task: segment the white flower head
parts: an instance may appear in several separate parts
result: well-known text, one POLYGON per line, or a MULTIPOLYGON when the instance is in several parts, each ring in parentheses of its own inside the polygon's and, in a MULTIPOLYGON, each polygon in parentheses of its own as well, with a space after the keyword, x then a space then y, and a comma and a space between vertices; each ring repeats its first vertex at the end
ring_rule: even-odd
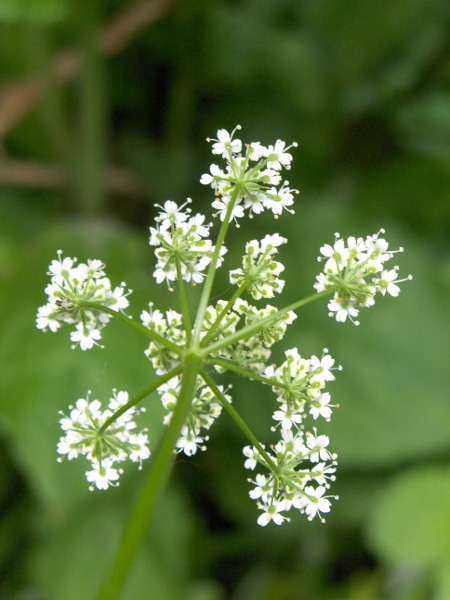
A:
POLYGON ((186 202, 182 206, 178 207, 177 203, 170 200, 168 200, 164 203, 163 207, 156 205, 155 206, 162 209, 158 216, 155 219, 156 222, 166 222, 176 224, 174 225, 184 222, 188 217, 189 211, 190 213, 190 208, 187 208, 185 212, 181 212, 185 207, 193 201, 189 197, 186 202))
POLYGON ((260 507, 264 512, 258 517, 257 523, 261 526, 265 526, 271 521, 277 525, 281 525, 285 521, 289 521, 289 518, 281 514, 281 513, 287 509, 287 505, 285 501, 280 501, 270 505, 261 505, 260 507))
POLYGON ((93 484, 90 488, 91 492, 94 488, 94 484, 97 489, 106 490, 110 486, 116 486, 118 485, 117 481, 122 471, 112 467, 113 461, 105 459, 102 463, 94 462, 92 463, 93 470, 86 472, 87 481, 93 484))
POLYGON ((326 490, 325 486, 318 486, 316 489, 311 486, 306 486, 304 490, 305 496, 304 495, 305 505, 304 510, 310 521, 317 515, 323 522, 324 520, 319 513, 328 513, 331 507, 331 503, 327 498, 323 496, 326 490))
POLYGON ((217 131, 217 140, 212 140, 216 142, 212 145, 212 153, 215 154, 220 155, 227 160, 231 155, 240 153, 242 149, 242 144, 241 140, 237 139, 233 139, 234 133, 241 128, 240 127, 239 124, 230 134, 227 130, 221 129, 217 131))
POLYGON ((270 145, 265 150, 265 155, 268 159, 268 167, 275 170, 281 170, 284 166, 284 168, 289 169, 293 158, 291 154, 286 151, 298 145, 295 143, 288 147, 286 147, 286 143, 281 140, 277 140, 274 146, 270 145))
POLYGON ((176 444, 177 449, 178 447, 178 452, 184 452, 188 456, 192 456, 199 450, 205 451, 204 442, 208 439, 207 437, 203 438, 199 436, 196 432, 190 430, 190 427, 184 426, 181 432, 181 434, 176 444))
MULTIPOLYGON (((228 210, 228 206, 231 200, 232 199, 226 196, 219 200, 215 200, 212 204, 213 208, 217 209, 221 221, 224 221, 226 215, 228 210)), ((244 209, 242 205, 237 201, 232 210, 230 219, 237 221, 237 219, 244 217, 244 209)))
POLYGON ((71 341, 75 343, 73 347, 80 346, 81 350, 85 350, 90 349, 95 345, 101 347, 98 342, 101 338, 101 334, 100 330, 94 327, 85 325, 82 323, 78 323, 76 326, 76 331, 72 332, 70 336, 71 341))
POLYGON ((317 462, 320 460, 326 461, 334 457, 327 449, 329 444, 329 440, 328 436, 324 435, 317 435, 317 431, 314 429, 314 434, 310 432, 306 432, 306 444, 311 452, 309 458, 311 462, 317 462))

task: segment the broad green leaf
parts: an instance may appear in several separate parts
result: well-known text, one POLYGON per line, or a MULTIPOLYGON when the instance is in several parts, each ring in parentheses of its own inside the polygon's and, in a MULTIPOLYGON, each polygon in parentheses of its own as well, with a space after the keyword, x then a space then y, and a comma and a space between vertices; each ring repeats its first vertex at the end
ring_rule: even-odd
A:
POLYGON ((60 21, 67 15, 67 0, 0 0, 0 22, 9 23, 30 23, 38 25, 49 25, 60 21))
POLYGON ((368 526, 367 534, 369 543, 381 560, 390 563, 403 563, 417 565, 430 570, 449 564, 450 556, 450 468, 437 465, 412 469, 394 478, 389 486, 380 494, 368 526))

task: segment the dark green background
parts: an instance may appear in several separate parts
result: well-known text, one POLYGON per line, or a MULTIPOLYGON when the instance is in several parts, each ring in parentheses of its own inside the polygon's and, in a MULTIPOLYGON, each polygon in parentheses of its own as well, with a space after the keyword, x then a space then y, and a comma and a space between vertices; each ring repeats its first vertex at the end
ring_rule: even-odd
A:
MULTIPOLYGON (((46 336, 34 328, 36 308, 45 303, 46 269, 60 247, 66 255, 104 260, 112 282, 126 281, 133 290, 130 313, 137 317, 150 300, 159 308, 177 307, 177 299, 152 280, 153 256, 146 240, 157 202, 194 198, 194 209, 211 215, 211 192, 198 183, 212 161, 206 137, 241 123, 243 141, 298 141, 289 183, 300 190, 294 218, 285 213, 277 222, 267 213, 231 231, 227 261, 215 293, 227 293, 226 268, 237 268, 245 242, 276 231, 290 240, 279 255, 286 266, 284 304, 309 294, 320 267, 316 261, 320 246, 333 240, 333 234, 365 236, 385 227, 391 246, 406 248, 396 259, 403 275, 414 274, 397 299, 381 298, 372 310, 362 310, 360 328, 328 319, 325 301, 304 308, 274 357, 279 360, 284 349, 297 346, 302 355, 320 354, 324 346, 344 369, 329 387, 338 408, 330 424, 320 428, 339 457, 338 479, 331 491, 340 495, 324 525, 294 514, 290 524, 258 528, 256 504, 249 499, 241 449, 246 442, 226 414, 213 428, 207 453, 177 461, 171 482, 129 578, 123 600, 448 600, 450 596, 450 436, 449 371, 450 59, 450 5, 443 0, 236 0, 160 2, 164 13, 133 36, 122 50, 109 58, 96 52, 96 36, 124 9, 134 10, 141 3, 121 0, 0 0, 0 93, 35 76, 45 81, 48 65, 62 51, 75 47, 82 57, 80 74, 66 85, 50 84, 40 102, 4 132, 2 161, 21 161, 26 168, 21 180, 13 183, 8 167, 0 183, 0 511, 0 597, 24 600, 91 600, 110 562, 125 518, 147 473, 129 467, 119 488, 90 494, 81 462, 57 464, 58 413, 90 390, 105 403, 112 387, 136 393, 154 377, 143 352, 146 340, 112 322, 104 333, 105 350, 71 351, 67 329, 46 336), (65 170, 67 184, 45 186, 25 176, 30 162, 65 170), (104 184, 103 171, 123 169, 138 183, 122 193, 104 184)), ((274 397, 260 386, 229 377, 222 382, 232 384, 235 405, 261 440, 269 445, 274 397)), ((144 418, 154 449, 161 431, 162 409, 153 397, 144 418)))

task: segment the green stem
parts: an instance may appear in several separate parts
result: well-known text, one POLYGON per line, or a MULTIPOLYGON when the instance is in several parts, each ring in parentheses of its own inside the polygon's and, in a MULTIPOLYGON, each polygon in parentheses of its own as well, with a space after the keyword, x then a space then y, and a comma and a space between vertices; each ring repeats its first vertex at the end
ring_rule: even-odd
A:
POLYGON ((103 312, 117 318, 135 329, 149 337, 156 342, 164 346, 173 352, 179 355, 183 354, 183 349, 157 333, 132 319, 133 318, 127 316, 120 312, 95 302, 82 302, 80 305, 98 310, 99 312, 103 312))
POLYGON ((98 433, 101 434, 123 414, 127 412, 131 408, 136 405, 142 400, 165 383, 181 373, 184 365, 180 364, 166 374, 160 377, 154 382, 135 396, 126 404, 121 407, 110 417, 108 418, 100 429, 98 433))
POLYGON ((200 374, 204 381, 219 400, 221 404, 242 431, 264 459, 274 473, 279 469, 272 459, 265 450, 256 437, 236 410, 234 408, 217 386, 212 378, 206 371, 202 370, 200 374))
POLYGON ((216 319, 212 326, 202 340, 202 345, 207 344, 209 340, 213 337, 222 320, 233 306, 236 301, 253 281, 255 281, 259 273, 268 265, 263 261, 266 259, 267 251, 260 259, 260 264, 256 266, 254 271, 247 275, 243 282, 233 295, 216 319))
POLYGON ((192 334, 192 329, 188 305, 184 283, 182 276, 181 264, 179 254, 175 254, 176 263, 176 267, 178 283, 178 291, 183 318, 183 321, 186 333, 187 344, 189 344, 192 334))
POLYGON ((103 61, 98 48, 97 40, 101 22, 101 15, 102 3, 98 0, 75 0, 73 8, 78 17, 77 24, 82 61, 80 76, 80 112, 77 184, 79 200, 85 211, 100 213, 105 200, 104 185, 106 142, 106 107, 105 78, 103 61))
POLYGON ((173 460, 175 447, 181 430, 187 419, 191 405, 198 375, 201 365, 201 359, 195 355, 191 355, 186 358, 184 365, 184 372, 180 392, 170 424, 155 455, 148 474, 148 478, 126 524, 112 568, 97 596, 97 600, 120 600, 126 576, 134 558, 147 533, 147 529, 155 508, 156 503, 162 492, 168 480, 173 460))
POLYGON ((279 387, 287 389, 287 385, 281 382, 275 381, 261 375, 252 371, 245 369, 234 363, 228 360, 220 358, 214 358, 207 362, 210 364, 217 365, 221 367, 226 370, 231 371, 243 377, 245 377, 255 381, 258 381, 266 385, 279 387))
POLYGON ((227 346, 235 343, 243 339, 249 338, 253 334, 257 333, 278 320, 282 316, 290 311, 294 311, 314 301, 331 294, 339 288, 336 286, 312 295, 291 304, 279 310, 275 313, 242 328, 230 335, 213 343, 202 350, 202 353, 205 357, 227 346))
POLYGON ((222 311, 220 312, 215 321, 205 336, 202 338, 201 343, 202 345, 207 343, 215 334, 223 319, 228 313, 230 309, 241 295, 249 283, 244 282, 236 291, 222 311))
POLYGON ((227 208, 227 212, 218 235, 213 255, 204 284, 202 294, 200 299, 196 317, 193 335, 193 340, 195 344, 199 344, 204 317, 208 304, 213 284, 221 249, 229 226, 232 212, 240 192, 242 184, 237 183, 227 208))

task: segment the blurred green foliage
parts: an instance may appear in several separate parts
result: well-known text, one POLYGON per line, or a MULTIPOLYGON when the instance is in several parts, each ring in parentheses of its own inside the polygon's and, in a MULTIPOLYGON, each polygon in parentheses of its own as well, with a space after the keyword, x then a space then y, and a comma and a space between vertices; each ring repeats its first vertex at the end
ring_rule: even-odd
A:
MULTIPOLYGON (((362 237, 384 227, 392 247, 406 247, 398 259, 402 273, 415 275, 396 301, 386 298, 361 317, 361 327, 343 326, 327 318, 324 302, 301 311, 283 349, 296 345, 306 357, 326 347, 344 368, 330 390, 339 407, 326 431, 340 459, 335 491, 340 496, 324 526, 299 517, 281 528, 259 529, 242 462, 243 439, 225 414, 214 428, 206 454, 177 462, 169 488, 129 578, 123 600, 224 600, 448 600, 450 596, 450 415, 448 366, 450 257, 450 8, 442 0, 314 0, 190 0, 178 3, 123 0, 0 0, 0 129, 4 137, 0 168, 0 468, 0 596, 7 599, 66 600, 93 599, 114 553, 123 523, 146 474, 129 469, 119 489, 90 494, 80 463, 57 464, 54 449, 59 436, 58 413, 89 390, 104 402, 113 387, 136 393, 154 377, 143 352, 146 342, 114 323, 105 331, 105 350, 71 351, 67 331, 44 335, 34 328, 35 310, 45 302, 46 269, 60 247, 67 255, 104 260, 112 281, 126 281, 133 291, 131 311, 136 318, 151 300, 160 308, 177 307, 170 293, 152 282, 152 255, 146 238, 156 202, 194 197, 195 209, 210 213, 211 195, 197 183, 212 161, 204 139, 223 127, 243 126, 242 140, 271 143, 278 138, 299 143, 289 181, 301 190, 295 218, 284 216, 277 222, 265 215, 246 223, 230 237, 227 266, 236 269, 246 240, 277 231, 290 241, 280 258, 286 265, 286 303, 312 292, 319 246, 332 240, 334 232, 362 237), (153 4, 158 8, 122 45, 108 24, 153 4), (51 62, 68 48, 80 53, 80 70, 64 84, 52 75, 51 62), (15 118, 27 101, 26 83, 37 77, 45 91, 15 118), (30 163, 53 167, 64 180, 33 175, 30 163), (105 31, 112 31, 113 48, 96 44, 105 31), (116 183, 124 170, 129 175, 123 186, 116 183), (18 91, 9 104, 4 100, 13 88, 18 91), (11 175, 18 163, 24 165, 18 176, 11 175)), ((265 388, 230 377, 237 407, 257 435, 269 445, 273 399, 265 388)), ((154 449, 162 430, 160 408, 153 397, 145 415, 154 449)), ((226 273, 221 273, 217 295, 227 291, 226 273)))

